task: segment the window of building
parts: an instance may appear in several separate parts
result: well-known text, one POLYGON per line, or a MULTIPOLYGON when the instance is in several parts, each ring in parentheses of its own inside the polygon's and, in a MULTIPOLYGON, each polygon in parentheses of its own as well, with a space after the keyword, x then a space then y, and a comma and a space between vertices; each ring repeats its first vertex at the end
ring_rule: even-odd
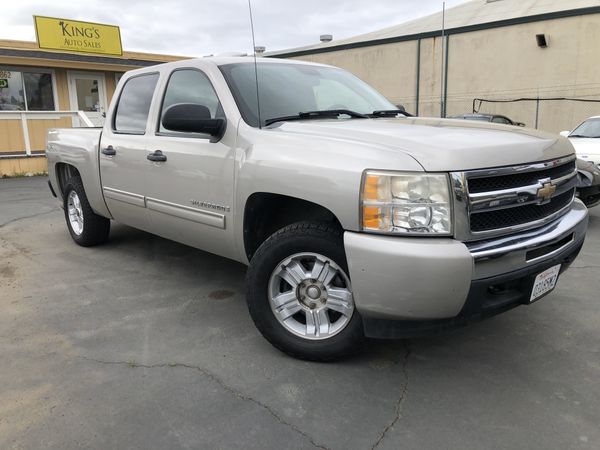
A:
POLYGON ((52 77, 50 73, 41 73, 25 72, 23 75, 23 80, 25 87, 27 109, 33 111, 40 111, 55 110, 54 98, 52 82, 52 77))
POLYGON ((38 69, 26 70, 16 70, 0 67, 0 110, 5 111, 56 111, 55 92, 52 72, 38 69))
POLYGON ((177 70, 172 73, 168 83, 163 102, 159 127, 159 132, 171 131, 165 129, 162 125, 162 117, 164 113, 170 106, 181 103, 189 103, 202 105, 208 108, 212 118, 224 116, 219 100, 210 81, 205 74, 197 70, 189 69, 177 70))
POLYGON ((127 80, 121 92, 114 120, 114 130, 117 132, 135 134, 144 134, 151 104, 152 99, 158 78, 158 74, 149 74, 131 78, 127 80))

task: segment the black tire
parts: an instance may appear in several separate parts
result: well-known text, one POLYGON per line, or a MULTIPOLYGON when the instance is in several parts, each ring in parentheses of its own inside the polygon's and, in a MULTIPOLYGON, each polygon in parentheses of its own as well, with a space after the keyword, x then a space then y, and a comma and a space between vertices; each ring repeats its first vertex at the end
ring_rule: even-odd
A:
POLYGON ((63 202, 65 218, 69 232, 73 240, 79 245, 86 247, 93 246, 106 242, 108 239, 110 228, 110 220, 95 213, 90 206, 85 192, 81 178, 77 175, 68 180, 63 193, 64 197, 63 202), (69 219, 69 210, 68 203, 71 192, 75 192, 80 202, 83 219, 83 228, 79 234, 74 230, 69 219))
POLYGON ((273 234, 261 245, 252 258, 247 274, 247 301, 250 314, 255 324, 264 337, 275 347, 296 358, 322 362, 342 359, 357 353, 365 339, 360 315, 355 308, 349 321, 339 333, 323 340, 311 340, 295 335, 284 327, 277 319, 271 308, 268 295, 269 281, 272 273, 281 262, 292 255, 305 252, 318 253, 330 259, 348 274, 348 268, 343 243, 343 232, 336 226, 324 223, 300 222, 285 227, 273 234))

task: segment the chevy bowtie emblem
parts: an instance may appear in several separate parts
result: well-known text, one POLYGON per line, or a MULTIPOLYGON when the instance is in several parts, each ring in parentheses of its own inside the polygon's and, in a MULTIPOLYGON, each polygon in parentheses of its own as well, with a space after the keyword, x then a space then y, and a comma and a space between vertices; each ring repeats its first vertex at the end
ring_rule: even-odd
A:
POLYGON ((547 182, 540 181, 542 182, 542 187, 538 189, 537 194, 537 198, 543 201, 549 201, 553 195, 556 191, 556 186, 549 181, 547 182))

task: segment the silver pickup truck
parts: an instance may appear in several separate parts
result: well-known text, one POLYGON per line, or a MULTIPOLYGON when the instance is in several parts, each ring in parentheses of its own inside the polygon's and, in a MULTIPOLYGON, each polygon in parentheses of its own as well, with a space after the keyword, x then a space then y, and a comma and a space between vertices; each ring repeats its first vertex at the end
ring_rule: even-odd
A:
POLYGON ((511 126, 408 116, 372 88, 344 70, 324 65, 260 58, 255 66, 253 58, 207 58, 166 64, 127 72, 119 83, 103 129, 54 129, 48 132, 49 187, 63 205, 68 229, 75 243, 88 247, 108 240, 111 219, 248 265, 247 300, 250 313, 259 330, 274 346, 294 356, 314 360, 330 360, 352 354, 365 337, 400 338, 434 333, 534 302, 552 290, 583 245, 588 219, 586 207, 574 197, 577 180, 573 146, 564 137, 511 126))

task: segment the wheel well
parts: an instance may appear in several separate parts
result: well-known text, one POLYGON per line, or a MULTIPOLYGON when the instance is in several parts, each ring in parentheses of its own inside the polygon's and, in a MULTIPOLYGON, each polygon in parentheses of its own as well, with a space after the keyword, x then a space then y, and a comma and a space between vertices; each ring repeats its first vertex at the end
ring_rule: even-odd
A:
POLYGON ((261 244, 271 235, 278 230, 290 224, 301 221, 315 221, 333 223, 341 229, 342 227, 336 216, 328 209, 318 204, 297 198, 278 194, 266 193, 255 193, 250 196, 246 204, 244 215, 244 244, 246 254, 249 260, 261 244))
POLYGON ((63 163, 56 163, 56 174, 58 183, 59 193, 61 197, 64 197, 64 188, 67 182, 71 177, 76 176, 80 176, 78 170, 73 166, 69 164, 63 163))

